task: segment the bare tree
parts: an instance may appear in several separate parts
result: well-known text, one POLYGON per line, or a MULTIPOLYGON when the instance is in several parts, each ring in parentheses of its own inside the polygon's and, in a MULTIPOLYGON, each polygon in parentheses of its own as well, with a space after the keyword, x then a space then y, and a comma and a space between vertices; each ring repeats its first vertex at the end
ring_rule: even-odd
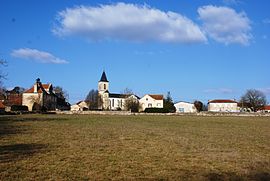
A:
POLYGON ((136 98, 132 96, 128 97, 126 100, 125 98, 124 107, 125 109, 132 112, 139 112, 139 111, 141 108, 141 106, 137 98, 136 98))
POLYGON ((257 111, 261 108, 265 106, 267 102, 266 97, 264 93, 258 90, 252 89, 248 89, 245 94, 241 97, 240 104, 246 107, 251 109, 251 110, 256 112, 257 111))
POLYGON ((54 86, 56 87, 53 87, 54 92, 57 97, 63 99, 65 99, 67 102, 69 98, 69 96, 66 90, 65 91, 62 87, 58 86, 54 86))
POLYGON ((94 89, 90 90, 85 99, 85 102, 87 102, 90 110, 95 110, 101 107, 102 104, 103 106, 103 102, 101 97, 98 93, 98 90, 97 90, 94 89))

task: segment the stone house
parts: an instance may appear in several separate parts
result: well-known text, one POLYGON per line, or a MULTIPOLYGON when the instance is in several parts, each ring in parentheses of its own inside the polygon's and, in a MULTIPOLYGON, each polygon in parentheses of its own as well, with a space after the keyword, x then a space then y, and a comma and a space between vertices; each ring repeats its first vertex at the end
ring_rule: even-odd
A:
POLYGON ((27 106, 29 111, 45 109, 46 110, 54 110, 56 109, 57 101, 57 97, 54 93, 52 84, 42 84, 40 81, 40 79, 37 79, 35 84, 29 89, 24 92, 22 98, 22 104, 26 106, 27 106))
POLYGON ((214 100, 209 100, 208 103, 208 111, 213 112, 239 112, 240 110, 238 106, 238 102, 234 101, 236 100, 222 99, 218 99, 214 100))

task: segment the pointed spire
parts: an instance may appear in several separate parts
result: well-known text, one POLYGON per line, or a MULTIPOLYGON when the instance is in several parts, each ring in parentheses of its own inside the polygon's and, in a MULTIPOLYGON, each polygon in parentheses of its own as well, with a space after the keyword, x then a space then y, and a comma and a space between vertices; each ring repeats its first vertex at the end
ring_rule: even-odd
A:
POLYGON ((109 82, 107 79, 105 71, 103 71, 100 81, 101 82, 109 82))

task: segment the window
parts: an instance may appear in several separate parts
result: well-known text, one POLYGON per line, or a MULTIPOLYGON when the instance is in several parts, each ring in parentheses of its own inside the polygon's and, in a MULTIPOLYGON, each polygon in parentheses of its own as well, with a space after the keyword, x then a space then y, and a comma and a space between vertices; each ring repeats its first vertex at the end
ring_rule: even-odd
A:
POLYGON ((106 89, 106 84, 104 84, 104 89, 106 89))
POLYGON ((148 98, 146 98, 146 101, 148 101, 148 98))
POLYGON ((179 108, 179 112, 184 112, 184 108, 179 108))
POLYGON ((157 107, 161 107, 161 104, 159 103, 157 103, 157 107))
POLYGON ((151 102, 150 104, 149 102, 148 107, 151 108, 152 106, 151 102))
MULTIPOLYGON (((114 99, 112 99, 112 107, 114 107, 114 99)), ((105 84, 104 83, 104 85, 105 85, 105 84)))

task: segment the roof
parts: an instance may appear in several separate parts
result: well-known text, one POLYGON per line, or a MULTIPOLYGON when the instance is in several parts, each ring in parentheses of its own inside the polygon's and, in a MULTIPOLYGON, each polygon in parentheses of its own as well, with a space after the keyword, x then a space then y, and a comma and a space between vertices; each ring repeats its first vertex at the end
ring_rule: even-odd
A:
POLYGON ((109 93, 109 97, 112 98, 126 98, 130 95, 124 94, 110 93, 109 93))
POLYGON ((239 103, 233 100, 231 100, 227 99, 229 100, 225 99, 218 99, 214 100, 211 100, 207 102, 210 103, 239 103))
POLYGON ((107 79, 105 71, 103 71, 100 81, 101 82, 109 82, 107 79))
POLYGON ((0 109, 4 109, 5 107, 3 103, 2 102, 1 100, 0 103, 0 109))
POLYGON ((270 105, 265 105, 267 106, 264 106, 263 110, 270 110, 270 105))
MULTIPOLYGON (((51 84, 42 84, 42 87, 46 90, 48 90, 50 88, 51 84)), ((34 86, 32 86, 32 87, 24 92, 25 93, 34 93, 34 86)), ((42 93, 42 89, 39 88, 38 91, 38 93, 42 93)))
POLYGON ((182 103, 193 104, 195 104, 190 102, 184 101, 179 101, 173 104, 175 104, 182 103))
POLYGON ((137 95, 133 94, 121 94, 113 93, 109 93, 109 98, 127 98, 133 95, 134 96, 138 99, 140 99, 137 95))
POLYGON ((156 100, 163 100, 163 95, 153 94, 148 94, 149 96, 156 100))

